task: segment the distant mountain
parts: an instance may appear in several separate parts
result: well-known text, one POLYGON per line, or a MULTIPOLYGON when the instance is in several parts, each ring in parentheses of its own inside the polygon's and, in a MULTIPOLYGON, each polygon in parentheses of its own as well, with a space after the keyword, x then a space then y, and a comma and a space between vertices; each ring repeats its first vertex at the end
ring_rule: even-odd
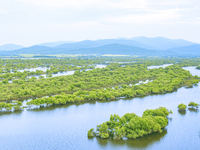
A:
POLYGON ((23 48, 23 46, 14 44, 6 44, 1 46, 0 45, 0 50, 6 51, 10 51, 19 49, 23 48))
POLYGON ((74 49, 87 48, 91 48, 98 47, 111 44, 121 44, 131 46, 144 48, 149 49, 153 49, 153 47, 143 44, 140 43, 136 41, 127 39, 103 39, 101 40, 94 40, 96 41, 87 40, 79 42, 73 43, 66 43, 58 46, 55 48, 63 48, 74 49))
POLYGON ((24 48, 19 50, 9 51, 0 54, 3 55, 10 55, 29 54, 39 54, 43 55, 62 54, 73 54, 92 55, 98 55, 100 56, 106 54, 111 54, 116 55, 114 54, 123 55, 132 55, 151 56, 159 56, 174 55, 173 52, 163 51, 158 51, 150 50, 142 48, 125 45, 119 44, 109 44, 103 46, 91 48, 70 49, 64 48, 57 48, 41 46, 33 46, 28 48, 24 48))
POLYGON ((55 42, 50 42, 38 44, 38 46, 43 46, 50 47, 54 47, 67 43, 75 43, 72 41, 59 41, 55 42))
POLYGON ((193 45, 180 47, 169 49, 166 51, 170 51, 174 53, 175 53, 180 56, 187 56, 200 57, 200 44, 195 44, 193 45))
POLYGON ((130 55, 150 55, 155 52, 154 51, 142 48, 136 47, 125 45, 114 43, 116 44, 110 44, 98 47, 90 48, 85 48, 70 50, 67 51, 67 53, 76 54, 93 54, 102 55, 107 54, 111 54, 115 55, 113 54, 130 55))
POLYGON ((177 47, 187 46, 195 44, 195 43, 188 41, 180 39, 170 39, 162 37, 149 38, 147 37, 133 37, 135 38, 130 38, 133 40, 141 43, 142 44, 147 45, 154 48, 154 49, 159 50, 165 50, 177 47))
POLYGON ((35 45, 37 46, 33 46, 25 48, 24 48, 17 50, 6 52, 11 55, 12 54, 16 55, 17 54, 48 54, 56 50, 54 50, 54 49, 49 47, 43 46, 39 46, 35 45))
POLYGON ((65 41, 45 43, 42 44, 29 47, 22 48, 17 50, 7 51, 2 51, 0 52, 0 56, 9 56, 23 54, 39 54, 43 55, 62 54, 71 54, 94 55, 98 55, 98 56, 106 54, 121 55, 130 55, 153 56, 184 56, 200 57, 200 44, 194 44, 191 42, 179 39, 180 40, 173 40, 161 37, 154 38, 140 37, 135 37, 137 38, 127 39, 123 38, 111 39, 106 39, 91 41, 92 40, 87 40, 79 42, 71 43, 65 43, 58 46, 54 46, 61 43, 65 41), (46 45, 47 46, 42 46, 42 45, 46 45), (179 45, 183 45, 184 46, 179 46, 179 45))

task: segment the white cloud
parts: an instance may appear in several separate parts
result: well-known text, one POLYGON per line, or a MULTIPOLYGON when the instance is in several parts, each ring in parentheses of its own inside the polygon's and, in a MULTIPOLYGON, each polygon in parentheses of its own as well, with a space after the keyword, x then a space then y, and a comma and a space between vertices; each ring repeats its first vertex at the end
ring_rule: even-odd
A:
POLYGON ((36 5, 40 6, 49 7, 81 7, 89 5, 89 4, 93 4, 94 2, 95 1, 87 0, 15 0, 19 2, 24 2, 24 3, 36 5))
POLYGON ((4 9, 0 9, 0 15, 6 15, 10 12, 9 11, 4 9))
POLYGON ((111 1, 107 0, 106 2, 106 0, 104 1, 105 5, 106 5, 112 8, 117 8, 132 9, 143 9, 145 8, 147 4, 146 0, 131 0, 115 1, 111 1))
POLYGON ((144 8, 147 4, 146 0, 109 0, 95 0, 97 1, 91 0, 15 0, 15 1, 38 6, 55 8, 59 7, 63 8, 67 7, 68 8, 72 7, 75 8, 95 7, 99 7, 103 8, 104 7, 108 7, 112 9, 120 8, 120 9, 124 8, 125 9, 137 9, 144 8))
POLYGON ((124 16, 118 17, 113 18, 113 17, 105 19, 109 22, 109 21, 117 23, 124 23, 141 24, 146 24, 150 23, 157 24, 166 24, 171 23, 176 20, 181 18, 181 14, 178 13, 182 10, 177 8, 176 9, 160 10, 152 10, 146 11, 149 13, 139 14, 132 14, 124 16))
POLYGON ((4 41, 8 43, 11 39, 29 43, 39 43, 43 41, 63 40, 68 39, 68 40, 93 39, 112 37, 126 36, 130 37, 135 36, 136 32, 138 37, 139 35, 148 36, 148 33, 152 31, 151 36, 171 36, 187 34, 185 37, 189 36, 194 37, 199 37, 200 31, 197 26, 200 24, 200 0, 0 0, 0 28, 1 36, 0 42, 4 41))

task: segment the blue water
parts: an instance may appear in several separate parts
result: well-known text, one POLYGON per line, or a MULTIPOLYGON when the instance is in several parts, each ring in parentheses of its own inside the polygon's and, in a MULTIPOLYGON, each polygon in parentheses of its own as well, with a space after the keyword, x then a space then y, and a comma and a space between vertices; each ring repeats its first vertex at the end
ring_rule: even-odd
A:
MULTIPOLYGON (((183 103, 187 104, 192 101, 200 103, 199 96, 200 98, 200 86, 195 86, 192 88, 187 89, 183 87, 179 89, 175 92, 162 95, 155 95, 142 98, 137 98, 126 100, 122 100, 107 102, 96 102, 77 105, 69 105, 29 110, 25 110, 21 112, 2 114, 0 116, 0 127, 1 131, 0 138, 0 149, 5 150, 16 150, 25 149, 34 150, 39 149, 56 150, 54 149, 85 150, 92 149, 99 150, 103 149, 108 150, 113 149, 117 150, 148 149, 156 150, 159 149, 170 150, 179 149, 198 150, 200 147, 200 116, 199 111, 192 111, 187 109, 186 113, 184 114, 179 113, 177 109, 178 104, 183 103), (172 110, 174 112, 170 116, 169 124, 165 129, 162 134, 155 133, 136 140, 130 140, 114 141, 111 139, 102 139, 98 138, 88 139, 87 132, 90 128, 94 128, 98 125, 108 120, 111 114, 118 114, 121 116, 129 112, 133 112, 141 116, 144 110, 159 108, 157 107, 162 106, 172 110)), ((197 74, 200 75, 200 70, 197 74)))

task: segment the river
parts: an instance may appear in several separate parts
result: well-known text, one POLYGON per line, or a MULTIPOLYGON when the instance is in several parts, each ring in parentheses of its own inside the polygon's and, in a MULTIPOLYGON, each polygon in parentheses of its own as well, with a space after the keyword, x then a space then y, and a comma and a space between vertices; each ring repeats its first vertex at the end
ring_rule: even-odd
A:
MULTIPOLYGON (((1 149, 6 150, 14 149, 16 150, 27 149, 32 150, 43 149, 52 150, 59 149, 67 150, 65 149, 74 150, 88 150, 92 149, 99 150, 103 149, 108 150, 114 149, 117 150, 148 149, 162 149, 166 150, 173 149, 199 149, 200 145, 200 120, 199 111, 192 111, 187 109, 186 114, 180 114, 177 109, 178 104, 183 103, 187 104, 191 101, 199 103, 200 92, 200 86, 195 86, 192 88, 187 89, 183 87, 179 89, 175 92, 162 95, 147 96, 143 98, 138 98, 106 102, 96 102, 77 105, 69 105, 36 109, 32 110, 25 110, 21 112, 7 113, 2 113, 0 116, 0 127, 1 131, 0 138, 0 145, 1 149), (172 110, 174 112, 170 116, 169 124, 165 129, 162 134, 156 133, 134 140, 113 141, 112 139, 102 139, 98 138, 88 139, 87 132, 90 128, 94 128, 98 125, 108 120, 111 114, 118 114, 121 116, 129 112, 133 112, 141 116, 143 111, 147 109, 154 109, 160 106, 162 106, 172 110)), ((200 75, 200 70, 195 70, 195 67, 186 67, 193 75, 200 75)))

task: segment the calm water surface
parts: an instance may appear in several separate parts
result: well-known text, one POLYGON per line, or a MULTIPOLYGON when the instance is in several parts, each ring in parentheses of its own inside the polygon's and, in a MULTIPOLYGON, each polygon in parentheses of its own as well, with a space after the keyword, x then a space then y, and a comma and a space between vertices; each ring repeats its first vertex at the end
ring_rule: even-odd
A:
MULTIPOLYGON (((181 103, 188 104, 191 100, 200 103, 199 96, 200 98, 200 85, 189 89, 181 88, 176 92, 170 93, 163 95, 155 95, 142 98, 137 98, 126 100, 121 100, 109 102, 100 102, 88 103, 77 105, 73 105, 58 107, 53 107, 30 110, 26 110, 16 113, 0 114, 0 127, 1 131, 0 138, 0 146, 2 150, 23 149, 47 149, 53 150, 57 149, 84 150, 92 149, 99 150, 104 149, 108 150, 113 149, 119 150, 146 149, 164 149, 168 150, 179 149, 198 150, 200 147, 200 116, 199 111, 187 110, 185 114, 178 113, 177 105, 181 103), (88 139, 87 135, 87 131, 97 125, 109 120, 110 114, 118 114, 121 116, 129 112, 133 112, 141 116, 144 110, 159 108, 157 107, 162 106, 172 110, 174 112, 170 116, 171 118, 168 125, 162 134, 155 133, 136 140, 130 140, 114 141, 111 139, 100 139, 98 138, 88 139)), ((200 71, 198 71, 196 75, 200 75, 200 71)), ((196 68, 190 68, 190 72, 194 69, 196 68)))
POLYGON ((153 66, 149 66, 146 68, 151 69, 160 68, 160 67, 164 68, 168 66, 172 65, 174 64, 162 64, 164 65, 153 66))

